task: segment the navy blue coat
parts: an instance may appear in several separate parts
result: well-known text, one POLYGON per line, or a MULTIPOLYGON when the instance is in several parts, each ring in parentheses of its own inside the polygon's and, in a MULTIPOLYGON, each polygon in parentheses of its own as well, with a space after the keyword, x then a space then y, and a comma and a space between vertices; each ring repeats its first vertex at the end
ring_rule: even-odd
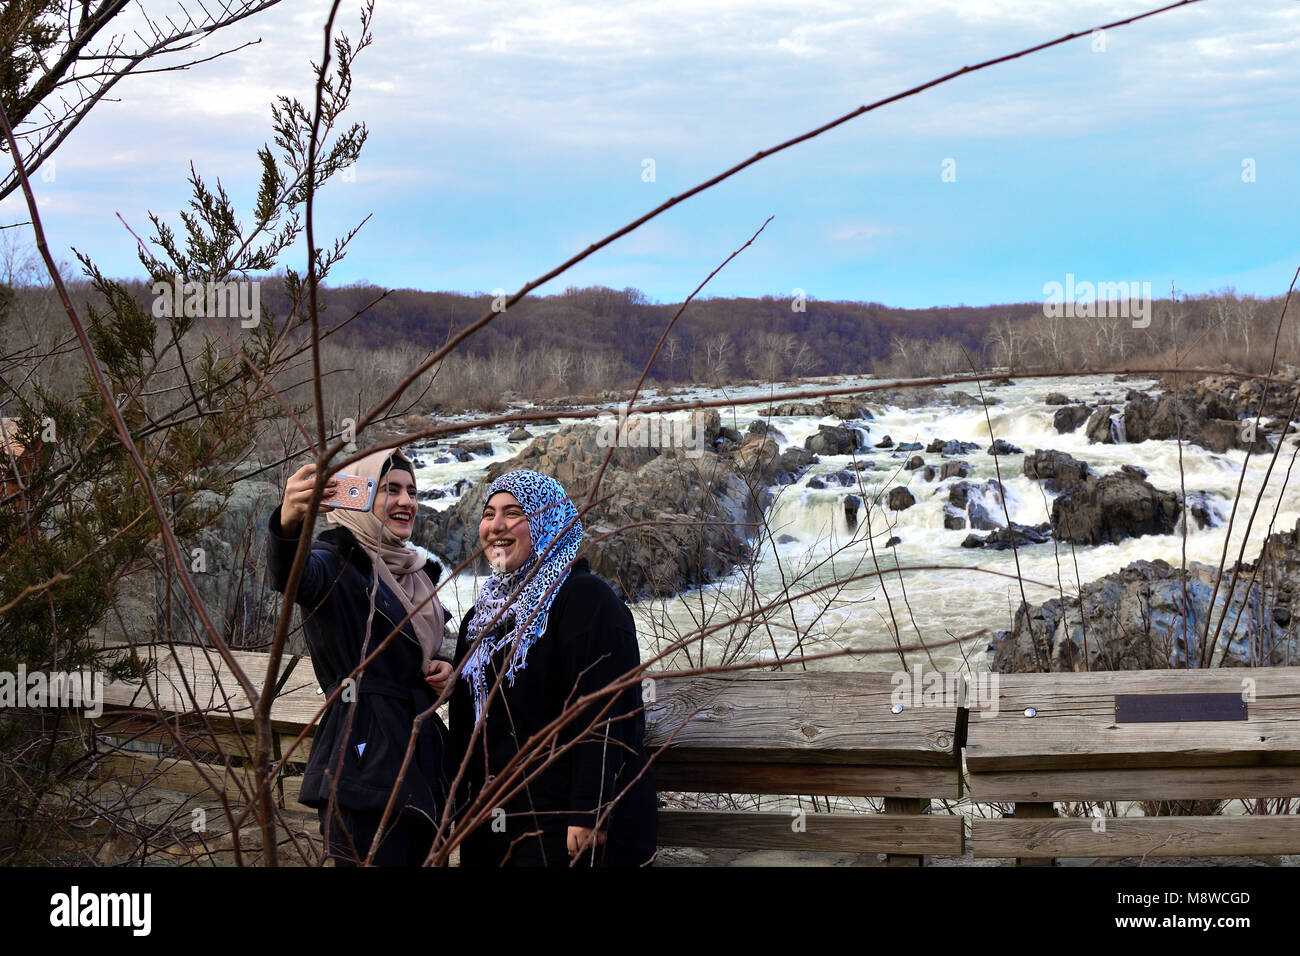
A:
MULTIPOLYGON (((415 716, 432 706, 437 698, 422 676, 423 653, 409 621, 367 668, 356 686, 355 711, 338 778, 337 805, 356 812, 381 812, 387 804, 407 749, 415 716)), ((359 663, 369 615, 372 561, 348 529, 337 527, 323 532, 313 545, 295 596, 303 611, 306 640, 317 680, 328 695, 359 663)), ((423 722, 418 744, 398 795, 397 808, 421 813, 436 823, 440 818, 455 768, 450 762, 446 726, 435 713, 423 722)), ((324 713, 314 736, 301 790, 301 802, 311 807, 325 807, 351 705, 340 694, 324 713)), ((267 569, 271 587, 283 593, 299 539, 284 535, 277 508, 268 521, 267 569)), ((367 655, 373 651, 407 613, 399 600, 380 580, 367 655)), ((441 570, 432 560, 424 570, 436 584, 441 570)))
MULTIPOLYGON (((555 748, 579 741, 534 778, 523 791, 499 808, 502 812, 469 834, 461 846, 461 864, 467 866, 526 865, 569 866, 566 839, 568 826, 594 827, 604 810, 608 840, 599 862, 614 866, 636 866, 650 861, 656 848, 657 808, 653 778, 644 747, 644 712, 639 681, 620 693, 593 732, 577 737, 607 702, 593 704, 560 734, 555 748)), ((490 776, 499 773, 524 743, 561 713, 571 701, 626 677, 640 662, 632 613, 605 582, 590 572, 587 560, 579 559, 555 596, 543 636, 533 645, 513 685, 504 682, 485 719, 485 732, 470 746, 476 715, 468 681, 458 680, 451 699, 450 720, 456 755, 470 753, 458 803, 461 813, 490 776)), ((506 651, 504 647, 485 674, 490 688, 506 651)), ((464 637, 457 648, 458 664, 470 644, 464 637)), ((462 622, 460 635, 467 635, 473 608, 462 622)), ((541 753, 529 765, 534 769, 552 753, 541 753)))

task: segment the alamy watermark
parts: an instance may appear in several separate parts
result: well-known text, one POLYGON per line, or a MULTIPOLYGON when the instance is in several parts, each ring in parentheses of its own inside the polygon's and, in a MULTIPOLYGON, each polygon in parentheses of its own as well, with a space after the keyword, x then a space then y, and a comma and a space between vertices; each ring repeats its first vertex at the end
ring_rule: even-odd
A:
POLYGON ((16 672, 0 671, 0 707, 39 708, 43 707, 80 708, 88 718, 99 718, 103 712, 104 674, 98 671, 56 672, 46 673, 42 671, 27 672, 25 665, 20 664, 16 672))
POLYGON ((105 927, 129 928, 135 937, 150 936, 152 896, 150 892, 101 892, 81 891, 79 885, 72 885, 67 893, 55 893, 50 899, 51 910, 49 920, 51 926, 56 928, 105 927))
POLYGON ((260 302, 260 282, 256 280, 184 281, 176 274, 170 283, 158 280, 150 287, 154 298, 151 311, 155 318, 205 317, 218 319, 239 318, 242 329, 258 326, 261 317, 260 302))
POLYGON ((1095 317, 1130 318, 1134 329, 1146 329, 1151 323, 1152 304, 1151 283, 1124 280, 1115 282, 1103 281, 1095 283, 1087 281, 1076 283, 1074 273, 1067 273, 1065 284, 1052 280, 1043 285, 1044 302, 1043 313, 1046 318, 1090 318, 1095 317))
POLYGON ((999 675, 995 672, 983 672, 966 676, 956 672, 924 671, 918 668, 912 672, 896 671, 891 676, 891 707, 896 714, 913 707, 966 707, 979 710, 981 718, 997 716, 999 704, 999 675))
POLYGON ((600 448, 683 448, 687 458, 698 458, 705 449, 705 426, 696 415, 687 420, 680 419, 670 420, 658 414, 641 415, 628 419, 629 406, 626 402, 620 404, 617 419, 611 421, 607 416, 602 419, 596 435, 596 445, 600 448))

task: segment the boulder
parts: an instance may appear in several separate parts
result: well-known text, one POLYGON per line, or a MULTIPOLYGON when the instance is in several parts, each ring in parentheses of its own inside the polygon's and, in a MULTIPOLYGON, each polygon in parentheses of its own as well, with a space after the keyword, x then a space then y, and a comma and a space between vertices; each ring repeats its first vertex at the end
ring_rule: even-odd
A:
POLYGON ((860 497, 854 494, 850 494, 845 496, 843 505, 846 521, 850 528, 855 527, 857 522, 858 514, 862 502, 860 497))
POLYGON ((894 443, 892 439, 888 434, 882 440, 875 445, 876 448, 888 449, 893 447, 894 443))
POLYGON ((533 436, 525 427, 517 427, 509 432, 506 439, 511 442, 520 442, 530 440, 533 436))
POLYGON ((969 493, 972 488, 971 482, 961 481, 949 487, 949 503, 961 511, 965 511, 969 498, 969 493))
POLYGON ((1026 477, 1037 480, 1044 480, 1047 489, 1054 492, 1064 486, 1085 480, 1089 474, 1089 466, 1066 453, 1053 450, 1039 450, 1025 457, 1023 464, 1023 472, 1026 477))
POLYGON ((751 422, 747 429, 748 434, 768 436, 781 443, 787 442, 787 438, 780 430, 771 425, 767 421, 759 419, 751 422))
POLYGON ((1024 454, 1023 449, 1013 445, 1000 438, 994 441, 988 452, 989 454, 1003 456, 1007 455, 1024 454))
POLYGON ((965 478, 969 475, 970 467, 968 463, 964 461, 947 461, 942 464, 939 473, 939 479, 944 480, 954 477, 961 478, 965 478))
POLYGON ((897 486, 889 490, 887 498, 887 505, 890 510, 899 511, 912 507, 917 501, 912 493, 905 487, 897 486))
POLYGON ((1053 424, 1058 433, 1069 433, 1074 431, 1084 422, 1088 420, 1093 411, 1085 404, 1067 404, 1057 410, 1053 419, 1053 424))
POLYGON ((839 426, 819 425, 819 431, 805 440, 805 449, 816 454, 833 455, 848 455, 864 446, 863 433, 858 430, 839 426))
POLYGON ((833 397, 825 399, 824 406, 827 413, 842 420, 870 419, 874 417, 869 410, 864 408, 854 399, 833 397))
POLYGON ((964 455, 978 450, 982 447, 978 443, 955 440, 944 440, 935 438, 926 448, 926 452, 932 454, 937 453, 946 456, 964 455))
POLYGON ((1003 527, 1003 522, 999 520, 980 502, 970 501, 967 507, 971 527, 975 530, 996 530, 1003 527))
POLYGON ((962 547, 979 547, 990 550, 1007 550, 1030 545, 1048 543, 1051 539, 1050 525, 1046 523, 1035 526, 1028 526, 1014 523, 1010 529, 1000 528, 982 538, 972 534, 963 543, 962 547))
POLYGON ((1045 404, 1051 406, 1063 406, 1068 404, 1069 400, 1067 396, 1060 392, 1051 392, 1044 399, 1045 404))
POLYGON ((1168 534, 1174 531, 1181 507, 1176 494, 1159 491, 1143 478, 1121 471, 1098 478, 1092 477, 1066 487, 1052 505, 1051 526, 1058 540, 1088 545, 1112 543, 1149 534, 1168 534))
MULTIPOLYGON (((467 441, 455 443, 451 450, 454 455, 459 451, 464 452, 469 456, 490 456, 494 453, 491 444, 483 441, 467 441)), ((469 460, 469 457, 461 457, 457 455, 458 460, 463 462, 469 460)))
POLYGON ((945 505, 943 513, 943 525, 946 530, 961 530, 967 528, 967 523, 966 516, 959 510, 949 505, 945 505))
POLYGON ((691 418, 692 430, 694 434, 703 434, 706 448, 710 446, 719 438, 722 429, 720 412, 716 409, 710 408, 708 409, 696 409, 691 412, 691 418))
POLYGON ((1095 409, 1087 421, 1085 428, 1085 435, 1090 443, 1114 443, 1115 439, 1112 418, 1115 411, 1114 407, 1109 405, 1102 405, 1095 409))
POLYGON ((903 466, 905 470, 915 470, 924 466, 925 463, 923 458, 918 455, 912 455, 903 466))
POLYGON ((819 463, 819 459, 815 454, 797 446, 791 446, 781 453, 780 458, 781 470, 796 474, 811 464, 819 463))

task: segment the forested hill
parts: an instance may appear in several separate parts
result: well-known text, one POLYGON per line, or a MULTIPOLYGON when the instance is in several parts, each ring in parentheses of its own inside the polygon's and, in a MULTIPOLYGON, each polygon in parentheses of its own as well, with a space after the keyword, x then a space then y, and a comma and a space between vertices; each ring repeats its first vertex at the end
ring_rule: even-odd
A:
MULTIPOLYGON (((660 380, 685 380, 750 375, 758 377, 862 372, 890 356, 893 339, 948 340, 981 355, 989 326, 1000 318, 1023 319, 1041 311, 1041 303, 904 310, 873 303, 763 298, 703 298, 692 303, 678 322, 652 374, 660 380)), ((637 291, 591 287, 523 300, 460 347, 462 353, 485 357, 523 345, 526 350, 599 351, 629 368, 640 369, 680 304, 653 304, 637 291)), ((399 344, 433 348, 486 312, 493 304, 492 296, 397 289, 339 334, 339 343, 364 347, 389 347, 399 344)), ((326 290, 327 326, 350 315, 380 294, 379 288, 357 285, 326 290)))

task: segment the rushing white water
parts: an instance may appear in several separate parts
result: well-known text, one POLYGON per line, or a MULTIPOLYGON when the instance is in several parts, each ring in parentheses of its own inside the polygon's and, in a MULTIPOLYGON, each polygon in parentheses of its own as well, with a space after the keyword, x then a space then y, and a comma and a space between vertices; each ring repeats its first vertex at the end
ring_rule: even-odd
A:
MULTIPOLYGON (((994 630, 1006 628, 1022 596, 1037 604, 1141 559, 1186 560, 1217 564, 1224 549, 1228 518, 1246 457, 1240 450, 1219 456, 1193 445, 1171 441, 1090 445, 1082 428, 1059 435, 1051 422, 1057 409, 1042 403, 1048 391, 1063 391, 1073 398, 1121 404, 1130 388, 1153 389, 1154 382, 1114 382, 1109 376, 1092 379, 1030 379, 983 390, 1000 401, 992 406, 896 408, 863 401, 876 415, 870 422, 844 423, 835 418, 775 417, 767 421, 781 433, 780 447, 801 446, 822 424, 867 426, 869 448, 852 456, 823 456, 792 485, 776 488, 766 534, 751 566, 720 582, 670 600, 641 601, 633 607, 645 654, 657 653, 678 636, 755 609, 755 592, 763 603, 840 582, 837 586, 769 610, 755 629, 729 628, 704 639, 705 660, 717 664, 730 641, 733 659, 773 659, 799 653, 814 654, 846 648, 880 651, 901 644, 944 644, 931 653, 908 652, 909 663, 949 669, 986 666, 985 648, 994 630), (1155 488, 1200 497, 1217 520, 1213 527, 1160 536, 1147 536, 1112 545, 1077 547, 1052 542, 999 552, 960 547, 972 529, 944 530, 944 507, 956 478, 926 482, 923 469, 903 471, 904 462, 916 453, 938 469, 945 459, 923 449, 932 439, 976 441, 982 448, 954 458, 970 463, 971 494, 1000 525, 1006 522, 1002 499, 991 480, 1000 476, 1011 521, 1031 525, 1048 521, 1053 495, 1022 473, 1023 454, 989 455, 990 440, 997 437, 1024 450, 1054 449, 1069 453, 1104 475, 1128 463, 1143 468, 1155 488), (854 468, 855 460, 872 462, 853 487, 809 488, 809 481, 854 468), (894 486, 906 486, 916 498, 916 505, 896 513, 885 508, 885 494, 894 486), (856 527, 850 529, 843 510, 848 493, 863 498, 856 527), (888 434, 895 444, 920 442, 920 451, 874 448, 888 434), (946 569, 906 571, 910 566, 946 569), (950 639, 975 634, 959 644, 950 639)), ((1294 449, 1289 438, 1267 489, 1261 489, 1269 455, 1250 456, 1229 546, 1229 564, 1237 558, 1251 507, 1263 498, 1244 553, 1253 561, 1267 532, 1294 449)), ((489 442, 492 456, 433 465, 437 449, 420 452, 429 465, 416 471, 421 489, 481 478, 490 462, 514 456, 527 442, 507 443, 498 427, 458 435, 456 442, 489 442)), ((673 399, 722 398, 749 400, 723 412, 723 424, 744 431, 769 405, 756 388, 744 393, 694 389, 673 399)), ((893 669, 898 655, 873 653, 808 664, 836 668, 893 669)), ((1290 529, 1300 515, 1300 496, 1287 485, 1273 530, 1290 529)), ((449 605, 467 609, 478 586, 471 575, 457 578, 449 605)), ((536 436, 563 426, 530 426, 536 436)), ((1112 434, 1123 439, 1123 422, 1115 421, 1112 434)), ((692 662, 700 660, 699 642, 690 651, 692 662)), ((454 498, 430 502, 445 508, 454 498)))

